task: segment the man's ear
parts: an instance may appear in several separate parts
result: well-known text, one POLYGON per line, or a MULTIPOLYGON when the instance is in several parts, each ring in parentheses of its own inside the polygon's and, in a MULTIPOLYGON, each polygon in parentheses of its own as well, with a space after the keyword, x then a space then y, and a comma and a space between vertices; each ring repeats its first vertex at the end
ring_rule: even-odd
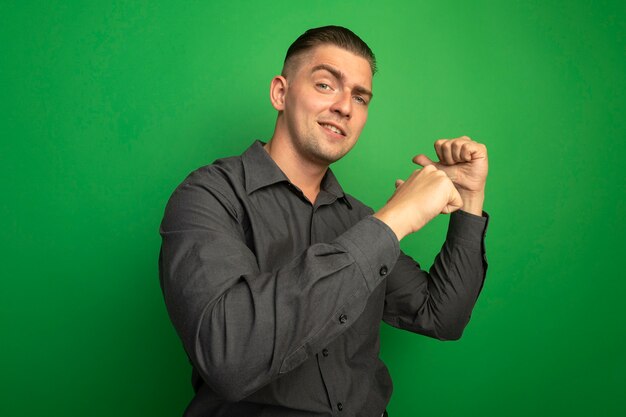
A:
POLYGON ((278 111, 284 110, 285 104, 285 97, 287 89, 287 79, 279 74, 272 79, 270 89, 270 99, 273 107, 278 111))

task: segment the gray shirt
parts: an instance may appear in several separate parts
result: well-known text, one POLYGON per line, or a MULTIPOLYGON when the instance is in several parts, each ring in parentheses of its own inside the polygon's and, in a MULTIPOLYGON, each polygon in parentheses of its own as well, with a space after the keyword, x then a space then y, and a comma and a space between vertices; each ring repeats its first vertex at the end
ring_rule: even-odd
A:
POLYGON ((190 174, 170 197, 161 226, 162 245, 159 263, 160 281, 168 311, 193 367, 192 382, 196 393, 184 416, 380 416, 389 401, 393 386, 387 369, 378 356, 380 319, 395 327, 443 340, 458 339, 467 323, 485 277, 487 265, 484 253, 484 236, 488 219, 460 211, 451 214, 446 240, 428 273, 400 250, 396 236, 388 226, 371 215, 374 211, 343 191, 330 168, 323 179, 320 193, 313 205, 279 168, 257 140, 241 156, 221 159, 190 174))

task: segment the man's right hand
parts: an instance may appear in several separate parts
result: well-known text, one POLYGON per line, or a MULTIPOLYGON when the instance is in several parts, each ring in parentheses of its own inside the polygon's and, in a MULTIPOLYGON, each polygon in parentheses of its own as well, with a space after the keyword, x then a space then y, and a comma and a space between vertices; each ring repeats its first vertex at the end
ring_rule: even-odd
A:
POLYGON ((412 173, 406 181, 396 180, 396 190, 388 201, 374 216, 388 225, 394 232, 399 240, 409 234, 419 230, 437 215, 443 213, 451 213, 463 207, 463 201, 453 183, 443 171, 430 165, 412 173))

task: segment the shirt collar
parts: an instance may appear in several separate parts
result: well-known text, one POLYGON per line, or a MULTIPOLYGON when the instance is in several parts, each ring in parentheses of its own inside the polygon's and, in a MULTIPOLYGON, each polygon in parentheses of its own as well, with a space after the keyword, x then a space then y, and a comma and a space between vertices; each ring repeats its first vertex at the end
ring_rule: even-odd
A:
MULTIPOLYGON (((280 182, 290 182, 287 177, 274 161, 263 147, 264 143, 257 139, 242 155, 242 159, 245 175, 245 184, 246 192, 250 194, 259 189, 280 182)), ((345 197, 343 190, 330 168, 328 168, 326 173, 322 180, 320 188, 338 198, 345 197)))
POLYGON ((321 189, 333 195, 338 198, 346 197, 343 190, 331 169, 329 167, 326 173, 322 180, 321 185, 321 189))

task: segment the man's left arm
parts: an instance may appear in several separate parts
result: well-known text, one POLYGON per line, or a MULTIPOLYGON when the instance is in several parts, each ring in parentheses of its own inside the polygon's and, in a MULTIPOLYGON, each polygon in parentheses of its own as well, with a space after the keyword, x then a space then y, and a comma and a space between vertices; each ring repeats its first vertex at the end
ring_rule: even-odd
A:
POLYGON ((469 321, 473 307, 482 288, 487 268, 484 240, 488 219, 488 215, 483 210, 485 187, 488 165, 486 147, 466 137, 450 140, 442 139, 435 142, 435 148, 439 161, 435 162, 424 155, 417 155, 412 161, 423 166, 432 165, 444 171, 453 182, 463 200, 463 208, 451 214, 446 240, 429 271, 424 271, 413 259, 402 253, 396 265, 387 278, 384 319, 389 325, 444 340, 458 339, 469 321))

